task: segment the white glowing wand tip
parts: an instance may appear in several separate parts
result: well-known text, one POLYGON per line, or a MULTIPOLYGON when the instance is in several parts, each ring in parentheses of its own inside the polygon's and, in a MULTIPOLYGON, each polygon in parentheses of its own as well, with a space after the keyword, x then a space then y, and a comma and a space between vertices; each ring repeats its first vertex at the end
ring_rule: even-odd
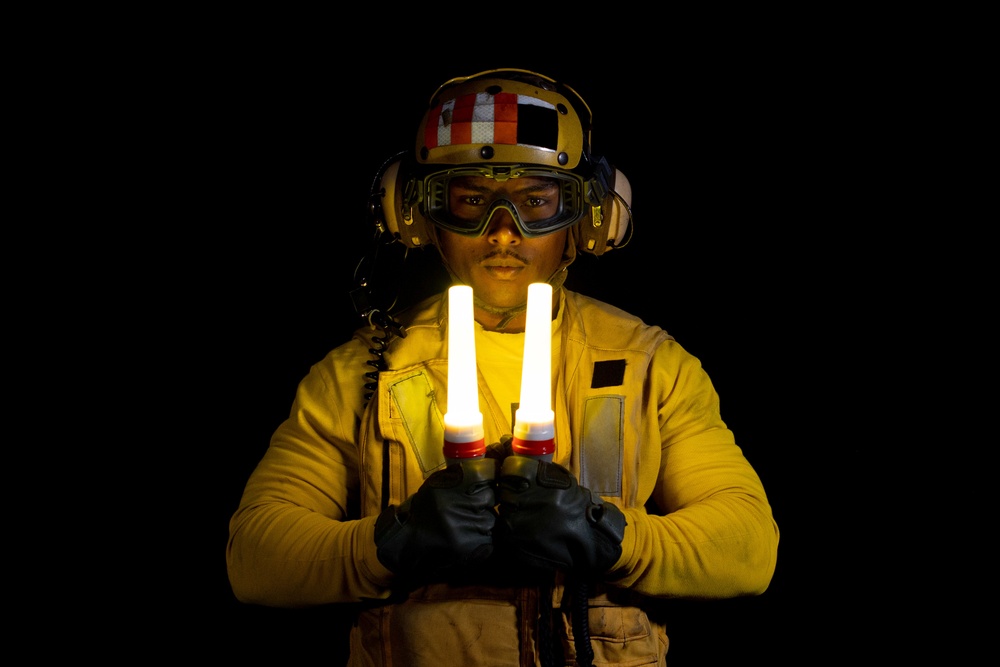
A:
POLYGON ((482 414, 479 409, 473 306, 473 292, 471 286, 457 285, 449 288, 448 334, 448 372, 447 411, 444 417, 444 454, 446 459, 474 458, 485 455, 485 446, 482 414))
POLYGON ((532 283, 528 288, 525 338, 519 408, 516 412, 512 448, 515 454, 530 456, 550 456, 554 451, 554 413, 551 407, 551 348, 552 286, 547 283, 532 283))

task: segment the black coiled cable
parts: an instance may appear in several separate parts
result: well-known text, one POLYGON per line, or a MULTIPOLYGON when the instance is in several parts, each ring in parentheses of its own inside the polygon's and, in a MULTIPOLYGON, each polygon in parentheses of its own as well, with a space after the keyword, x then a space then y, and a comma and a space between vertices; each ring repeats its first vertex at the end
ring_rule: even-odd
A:
POLYGON ((368 351, 375 357, 365 363, 374 369, 365 373, 364 399, 367 404, 377 389, 379 373, 387 368, 384 355, 393 335, 405 338, 405 330, 387 311, 396 306, 398 275, 406 255, 405 248, 394 242, 392 235, 381 229, 376 229, 370 252, 359 261, 354 274, 355 287, 351 290, 350 295, 356 313, 366 319, 376 332, 370 339, 373 345, 368 351), (390 257, 389 262, 379 261, 388 249, 396 249, 402 256, 390 257))
POLYGON ((384 359, 384 355, 393 334, 397 335, 401 338, 405 337, 405 329, 390 316, 380 311, 376 310, 369 313, 369 323, 382 335, 373 335, 370 339, 374 345, 368 350, 375 358, 365 363, 375 369, 364 374, 364 376, 368 381, 363 385, 366 391, 364 398, 366 403, 371 399, 377 389, 379 373, 386 369, 386 363, 384 359))

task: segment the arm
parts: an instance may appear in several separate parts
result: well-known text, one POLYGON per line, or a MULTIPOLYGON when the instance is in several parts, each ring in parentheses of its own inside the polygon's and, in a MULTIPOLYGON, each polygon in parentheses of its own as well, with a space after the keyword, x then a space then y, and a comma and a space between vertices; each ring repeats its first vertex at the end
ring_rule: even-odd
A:
POLYGON ((355 441, 363 410, 362 379, 366 349, 354 341, 333 351, 300 382, 289 416, 274 432, 268 449, 249 479, 238 509, 231 518, 227 557, 228 574, 235 596, 243 602, 285 607, 296 607, 388 597, 391 574, 377 559, 374 535, 376 516, 357 519, 359 452, 355 441), (348 369, 338 375, 336 368, 348 369))
POLYGON ((622 556, 609 574, 613 584, 653 596, 720 598, 763 593, 769 584, 775 568, 779 532, 760 479, 735 442, 734 436, 721 419, 718 395, 699 361, 672 340, 659 346, 650 368, 651 397, 646 416, 649 423, 642 461, 658 461, 658 466, 642 466, 640 487, 652 491, 646 508, 625 508, 627 520, 622 556))

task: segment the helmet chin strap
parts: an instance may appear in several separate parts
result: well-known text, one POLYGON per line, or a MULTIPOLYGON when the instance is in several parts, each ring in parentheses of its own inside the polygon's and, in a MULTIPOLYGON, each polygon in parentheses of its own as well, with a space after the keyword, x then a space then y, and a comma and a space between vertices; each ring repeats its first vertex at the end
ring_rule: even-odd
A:
POLYGON ((502 316, 502 319, 495 325, 494 330, 502 330, 516 317, 521 313, 526 311, 528 305, 524 304, 506 308, 491 306, 480 299, 474 296, 474 304, 479 308, 494 315, 502 316))

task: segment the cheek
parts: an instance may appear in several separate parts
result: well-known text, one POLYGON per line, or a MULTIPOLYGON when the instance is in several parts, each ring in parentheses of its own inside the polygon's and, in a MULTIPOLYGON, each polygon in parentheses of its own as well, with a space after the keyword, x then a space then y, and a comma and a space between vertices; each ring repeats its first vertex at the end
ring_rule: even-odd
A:
POLYGON ((473 255, 473 249, 466 238, 448 234, 447 238, 442 236, 439 240, 439 249, 442 255, 447 262, 454 267, 461 266, 467 263, 469 258, 473 255))
POLYGON ((568 238, 568 232, 563 232, 558 234, 558 238, 551 239, 549 247, 547 249, 547 255, 551 260, 553 268, 561 263, 565 251, 568 238))
POLYGON ((449 258, 450 259, 455 253, 455 244, 452 235, 438 231, 438 248, 441 254, 449 258))

